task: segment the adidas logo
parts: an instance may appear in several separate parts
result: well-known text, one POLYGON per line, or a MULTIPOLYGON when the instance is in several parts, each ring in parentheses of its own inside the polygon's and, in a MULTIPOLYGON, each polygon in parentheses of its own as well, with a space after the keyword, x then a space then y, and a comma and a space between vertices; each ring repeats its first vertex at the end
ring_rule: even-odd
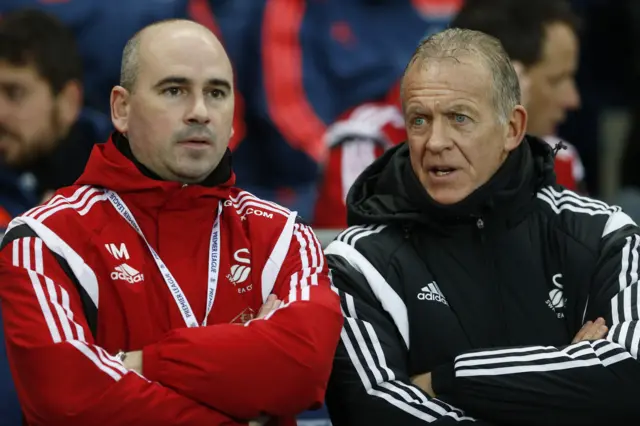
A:
POLYGON ((144 275, 138 271, 127 264, 124 263, 114 268, 115 270, 111 274, 111 280, 122 280, 126 281, 130 283, 136 283, 144 281, 144 275))
POLYGON ((420 294, 419 292, 417 296, 418 300, 423 300, 434 301, 442 303, 448 306, 448 303, 435 282, 435 280, 426 286, 422 288, 420 294))

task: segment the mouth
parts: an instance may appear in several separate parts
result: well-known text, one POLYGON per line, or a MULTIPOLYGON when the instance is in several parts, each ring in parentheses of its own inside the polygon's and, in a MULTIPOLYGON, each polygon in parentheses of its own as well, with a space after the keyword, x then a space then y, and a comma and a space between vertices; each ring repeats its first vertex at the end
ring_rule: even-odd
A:
POLYGON ((206 146, 211 145, 211 141, 209 139, 205 138, 192 138, 180 141, 179 140, 179 144, 183 145, 196 146, 206 146))
POLYGON ((453 168, 454 167, 440 166, 437 166, 429 168, 429 174, 438 178, 441 178, 449 176, 456 172, 457 169, 453 168))

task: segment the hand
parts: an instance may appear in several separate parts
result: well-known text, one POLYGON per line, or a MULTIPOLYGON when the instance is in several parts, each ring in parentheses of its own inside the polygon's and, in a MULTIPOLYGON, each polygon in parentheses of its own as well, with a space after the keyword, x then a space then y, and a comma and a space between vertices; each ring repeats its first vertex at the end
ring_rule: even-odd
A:
POLYGON ((127 352, 123 362, 124 366, 127 370, 133 370, 142 375, 142 351, 127 352))
POLYGON ((436 397, 435 393, 432 388, 431 372, 413 376, 411 379, 412 383, 426 393, 432 398, 436 397))
POLYGON ((605 320, 600 317, 595 322, 589 321, 583 325, 583 326, 580 330, 576 335, 571 343, 574 344, 583 341, 591 341, 601 339, 606 337, 609 328, 605 324, 605 320))
POLYGON ((278 296, 271 294, 273 295, 269 295, 266 301, 260 309, 255 319, 262 319, 270 313, 274 311, 280 307, 282 303, 277 297, 278 296))

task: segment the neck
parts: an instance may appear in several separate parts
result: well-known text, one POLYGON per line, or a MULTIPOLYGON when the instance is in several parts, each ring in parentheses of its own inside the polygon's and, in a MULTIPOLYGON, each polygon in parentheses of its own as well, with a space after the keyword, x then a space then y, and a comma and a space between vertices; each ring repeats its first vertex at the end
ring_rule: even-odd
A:
POLYGON ((168 181, 173 181, 185 184, 196 184, 211 187, 220 185, 228 181, 232 174, 231 161, 231 155, 229 150, 226 151, 221 160, 211 173, 201 179, 190 179, 177 176, 162 176, 148 167, 137 159, 132 150, 128 139, 123 135, 118 133, 114 133, 113 138, 114 144, 121 153, 130 160, 143 175, 153 180, 168 181))

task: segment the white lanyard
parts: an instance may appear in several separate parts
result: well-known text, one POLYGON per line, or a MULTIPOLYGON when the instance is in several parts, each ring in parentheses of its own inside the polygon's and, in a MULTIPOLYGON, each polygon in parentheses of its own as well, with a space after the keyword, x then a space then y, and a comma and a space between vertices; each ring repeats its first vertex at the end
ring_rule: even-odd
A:
MULTIPOLYGON (((187 327, 199 327, 198 322, 183 291, 165 264, 156 252, 151 246, 142 232, 133 215, 124 202, 117 193, 109 190, 105 190, 107 197, 116 210, 144 240, 155 261, 157 266, 163 277, 165 282, 181 312, 183 318, 187 327)), ((223 204, 219 201, 217 214, 212 231, 210 239, 209 271, 208 278, 207 303, 202 326, 206 326, 208 316, 212 308, 216 292, 218 279, 220 252, 220 220, 223 204)))

